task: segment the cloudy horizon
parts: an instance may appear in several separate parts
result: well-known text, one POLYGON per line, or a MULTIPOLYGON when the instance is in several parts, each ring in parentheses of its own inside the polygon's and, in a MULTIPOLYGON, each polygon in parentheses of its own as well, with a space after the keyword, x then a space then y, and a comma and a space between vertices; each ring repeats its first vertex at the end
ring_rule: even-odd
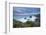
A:
POLYGON ((13 19, 20 20, 21 22, 25 22, 28 21, 24 19, 25 17, 31 20, 32 21, 33 21, 37 18, 36 17, 31 15, 35 15, 40 14, 40 8, 33 8, 29 7, 31 8, 27 7, 13 7, 13 19), (32 18, 29 18, 29 16, 32 16, 32 18))

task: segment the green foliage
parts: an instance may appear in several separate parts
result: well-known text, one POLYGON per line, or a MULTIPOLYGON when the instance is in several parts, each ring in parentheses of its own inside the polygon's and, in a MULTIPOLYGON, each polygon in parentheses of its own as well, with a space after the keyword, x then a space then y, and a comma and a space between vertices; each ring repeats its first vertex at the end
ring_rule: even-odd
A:
POLYGON ((32 24, 33 22, 32 21, 28 21, 24 23, 23 23, 19 21, 13 20, 13 28, 25 27, 32 27, 33 25, 32 24))

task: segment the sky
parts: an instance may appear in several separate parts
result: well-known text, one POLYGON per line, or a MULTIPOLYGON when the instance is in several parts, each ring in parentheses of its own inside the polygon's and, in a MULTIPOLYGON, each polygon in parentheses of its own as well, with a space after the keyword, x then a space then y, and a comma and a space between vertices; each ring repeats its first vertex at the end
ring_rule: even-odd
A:
POLYGON ((36 15, 40 13, 40 8, 28 7, 13 7, 13 19, 14 19, 18 20, 22 22, 25 22, 28 21, 23 18, 27 17, 25 18, 32 20, 33 22, 36 18, 36 17, 32 15, 36 15), (29 16, 32 16, 32 18, 29 18, 29 16))

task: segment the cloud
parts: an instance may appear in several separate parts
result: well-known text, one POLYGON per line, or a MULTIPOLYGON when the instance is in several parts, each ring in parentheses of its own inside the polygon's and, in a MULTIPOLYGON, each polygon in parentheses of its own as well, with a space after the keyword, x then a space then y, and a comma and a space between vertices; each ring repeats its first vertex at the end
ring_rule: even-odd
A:
POLYGON ((32 21, 36 21, 34 20, 38 17, 32 16, 32 17, 32 21))
POLYGON ((19 12, 24 12, 28 9, 22 8, 14 8, 14 11, 19 12))
POLYGON ((16 9, 16 12, 23 12, 21 8, 17 8, 19 9, 16 9))
POLYGON ((16 14, 16 12, 23 13, 36 13, 40 12, 40 8, 35 8, 23 7, 14 7, 13 10, 16 14))
POLYGON ((16 19, 19 21, 23 22, 23 23, 27 21, 28 20, 23 19, 25 18, 16 19))
POLYGON ((40 13, 19 13, 21 14, 17 13, 14 15, 36 15, 40 13))
POLYGON ((29 21, 36 21, 34 20, 38 17, 32 16, 32 18, 26 17, 26 19, 22 18, 19 19, 15 19, 24 23, 25 22, 29 19, 29 21))

